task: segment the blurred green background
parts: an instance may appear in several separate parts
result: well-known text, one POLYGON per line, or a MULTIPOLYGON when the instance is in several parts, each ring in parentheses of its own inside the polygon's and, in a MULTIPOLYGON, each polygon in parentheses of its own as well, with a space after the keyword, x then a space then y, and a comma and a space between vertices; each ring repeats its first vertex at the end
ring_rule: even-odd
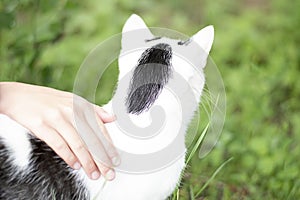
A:
MULTIPOLYGON (((180 199, 194 199, 190 193, 198 190, 210 178, 217 167, 230 157, 235 158, 226 165, 197 199, 300 199, 300 133, 300 16, 300 1, 268 0, 226 0, 222 1, 196 0, 185 1, 181 0, 150 1, 116 0, 57 1, 51 0, 0 0, 0 81, 18 81, 52 87, 72 92, 74 78, 84 58, 95 46, 112 35, 120 32, 125 21, 133 13, 139 14, 149 26, 170 28, 190 36, 206 25, 213 24, 215 28, 215 40, 211 54, 223 77, 227 96, 227 114, 224 128, 218 143, 212 152, 202 160, 195 156, 184 177, 180 192, 180 199)), ((117 75, 117 67, 110 67, 102 81, 106 82, 101 90, 98 103, 104 103, 110 98, 117 75)))

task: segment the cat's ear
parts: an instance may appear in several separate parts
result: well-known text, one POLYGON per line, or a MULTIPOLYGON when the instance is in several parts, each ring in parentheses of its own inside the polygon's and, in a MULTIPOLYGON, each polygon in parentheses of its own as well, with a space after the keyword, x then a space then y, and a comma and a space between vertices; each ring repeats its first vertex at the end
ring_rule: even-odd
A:
POLYGON ((139 45, 141 45, 140 42, 144 42, 146 39, 150 39, 153 38, 153 35, 145 23, 142 18, 135 14, 132 14, 127 20, 124 25, 122 31, 122 47, 128 47, 128 45, 132 46, 132 43, 139 43, 139 45))
POLYGON ((127 20, 124 25, 122 30, 122 34, 123 33, 135 30, 141 29, 145 29, 149 31, 149 35, 150 34, 152 35, 147 26, 141 17, 135 14, 132 14, 127 20))
POLYGON ((213 43, 214 37, 214 28, 211 24, 210 26, 207 26, 199 31, 195 34, 193 35, 191 39, 195 42, 196 42, 208 55, 210 51, 213 43))

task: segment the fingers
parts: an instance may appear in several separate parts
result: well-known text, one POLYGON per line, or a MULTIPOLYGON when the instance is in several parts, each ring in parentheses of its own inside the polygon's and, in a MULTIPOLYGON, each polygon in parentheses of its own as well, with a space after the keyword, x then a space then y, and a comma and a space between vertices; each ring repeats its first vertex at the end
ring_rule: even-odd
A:
POLYGON ((114 169, 108 166, 104 163, 98 160, 96 156, 94 157, 96 158, 95 161, 99 169, 104 176, 107 180, 113 180, 115 177, 115 173, 114 169))
POLYGON ((113 145, 110 137, 106 130, 102 121, 106 123, 111 122, 115 120, 115 116, 107 114, 103 109, 90 103, 84 99, 75 95, 75 100, 74 104, 70 101, 64 101, 65 103, 61 106, 59 110, 54 110, 47 112, 44 123, 50 127, 51 131, 47 130, 42 131, 48 134, 39 136, 43 140, 70 166, 77 170, 82 166, 87 175, 92 179, 98 179, 101 174, 109 180, 115 179, 115 173, 113 169, 113 165, 118 165, 120 161, 118 154, 113 145), (95 110, 97 114, 95 118, 95 110))
POLYGON ((114 146, 110 136, 109 135, 107 131, 107 130, 104 125, 100 119, 96 118, 97 124, 99 126, 95 127, 93 125, 94 130, 97 134, 97 135, 100 139, 102 141, 103 145, 106 150, 107 154, 111 160, 113 165, 116 166, 117 166, 120 164, 120 160, 119 155, 115 147, 114 146))
POLYGON ((76 126, 76 130, 79 135, 83 141, 86 145, 89 151, 97 165, 100 171, 108 180, 112 180, 114 177, 114 171, 112 168, 112 163, 110 158, 107 153, 107 150, 104 145, 109 142, 103 135, 98 127, 97 121, 99 117, 95 115, 94 105, 83 99, 79 97, 76 100, 74 104, 75 106, 74 111, 76 123, 74 126, 76 126))
POLYGON ((88 114, 86 117, 86 125, 85 130, 87 130, 89 134, 85 134, 82 136, 90 151, 102 175, 103 174, 106 178, 106 179, 110 180, 114 179, 115 175, 115 173, 113 169, 112 170, 113 163, 112 165, 111 159, 107 153, 109 152, 106 146, 106 145, 110 143, 102 134, 99 128, 97 128, 97 124, 95 115, 93 115, 95 117, 91 117, 92 115, 88 114))
POLYGON ((112 122, 116 120, 116 116, 108 113, 102 108, 98 106, 95 105, 95 110, 97 114, 104 123, 108 123, 112 122))
MULTIPOLYGON (((90 124, 90 125, 95 133, 102 143, 106 151, 106 153, 109 158, 114 166, 118 166, 120 163, 120 158, 117 151, 116 150, 108 133, 104 125, 101 120, 97 117, 96 116, 96 120, 97 124, 90 124)), ((104 165, 107 164, 100 161, 98 163, 96 159, 96 162, 100 170, 105 176, 108 180, 110 180, 114 179, 115 175, 114 171, 113 170, 110 166, 104 165)), ((95 155, 94 157, 96 158, 99 156, 95 155)))
POLYGON ((37 130, 34 131, 35 135, 40 139, 46 142, 47 145, 56 152, 56 154, 62 158, 67 164, 75 169, 80 169, 81 165, 78 160, 77 158, 61 135, 55 130, 51 128, 46 126, 42 126, 37 130))
POLYGON ((87 175, 92 179, 98 179, 100 176, 100 171, 99 171, 97 166, 87 148, 75 129, 71 123, 67 121, 62 120, 56 123, 56 125, 58 130, 62 130, 60 132, 63 138, 67 141, 70 148, 74 154, 75 154, 82 166, 87 175))
POLYGON ((105 137, 105 139, 103 137, 102 140, 104 139, 109 140, 106 142, 104 142, 105 149, 106 149, 108 154, 111 159, 113 164, 117 167, 120 163, 120 159, 118 154, 114 146, 113 145, 111 138, 108 133, 107 130, 104 125, 103 122, 106 123, 116 120, 116 116, 111 114, 109 114, 102 108, 98 106, 95 106, 95 110, 100 119, 96 118, 96 119, 98 126, 99 127, 93 127, 95 132, 98 133, 99 131, 97 128, 101 128, 100 129, 100 135, 97 136, 101 138, 103 134, 105 137))

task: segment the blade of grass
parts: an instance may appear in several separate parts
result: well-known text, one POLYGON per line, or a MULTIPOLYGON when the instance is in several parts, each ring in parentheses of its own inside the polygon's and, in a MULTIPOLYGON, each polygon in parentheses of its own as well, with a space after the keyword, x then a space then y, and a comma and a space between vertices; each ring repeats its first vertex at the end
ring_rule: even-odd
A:
MULTIPOLYGON (((209 125, 208 123, 207 125, 202 132, 196 143, 193 147, 189 154, 187 159, 186 161, 186 165, 190 162, 191 158, 192 158, 199 147, 205 136, 207 132, 209 125)), ((174 191, 172 195, 172 200, 179 200, 179 191, 180 193, 179 184, 174 191)), ((179 182, 181 182, 182 177, 181 177, 179 182)))
MULTIPOLYGON (((175 187, 177 188, 173 191, 171 198, 172 196, 171 200, 179 200, 179 192, 180 194, 179 184, 175 187)), ((180 183, 181 183, 182 177, 182 173, 181 176, 179 183, 180 183)))
POLYGON ((194 192, 192 186, 189 187, 190 193, 190 198, 188 199, 192 200, 195 200, 195 197, 194 192))
POLYGON ((176 200, 177 198, 177 192, 179 189, 177 187, 176 189, 173 193, 172 196, 172 200, 176 200))
POLYGON ((177 198, 176 200, 179 200, 179 194, 180 190, 178 189, 176 194, 177 198))
POLYGON ((221 169, 233 159, 233 157, 230 158, 226 161, 220 166, 219 166, 215 172, 213 174, 204 185, 196 194, 195 197, 196 199, 204 190, 211 182, 221 170, 221 169))
POLYGON ((209 123, 208 123, 204 130, 202 132, 196 143, 193 147, 191 151, 188 156, 187 161, 186 159, 186 164, 188 164, 192 158, 199 147, 205 136, 209 127, 209 123))
MULTIPOLYGON (((187 160, 186 161, 186 165, 190 162, 191 158, 192 158, 199 147, 205 136, 209 127, 209 124, 207 124, 207 125, 202 132, 196 143, 193 147, 191 151, 188 156, 187 160)), ((178 185, 172 195, 172 200, 179 200, 179 191, 180 193, 179 185, 178 185)), ((182 178, 182 176, 180 179, 180 183, 182 178)))

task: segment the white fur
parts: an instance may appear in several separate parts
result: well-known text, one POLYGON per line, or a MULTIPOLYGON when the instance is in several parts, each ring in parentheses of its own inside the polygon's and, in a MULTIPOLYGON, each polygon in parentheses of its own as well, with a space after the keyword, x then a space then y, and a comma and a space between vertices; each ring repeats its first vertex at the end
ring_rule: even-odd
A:
POLYGON ((11 151, 10 157, 15 165, 18 167, 22 168, 22 169, 27 167, 29 163, 29 157, 32 151, 28 136, 23 133, 28 133, 28 130, 23 127, 5 115, 0 114, 0 138, 2 138, 5 146, 11 151))

